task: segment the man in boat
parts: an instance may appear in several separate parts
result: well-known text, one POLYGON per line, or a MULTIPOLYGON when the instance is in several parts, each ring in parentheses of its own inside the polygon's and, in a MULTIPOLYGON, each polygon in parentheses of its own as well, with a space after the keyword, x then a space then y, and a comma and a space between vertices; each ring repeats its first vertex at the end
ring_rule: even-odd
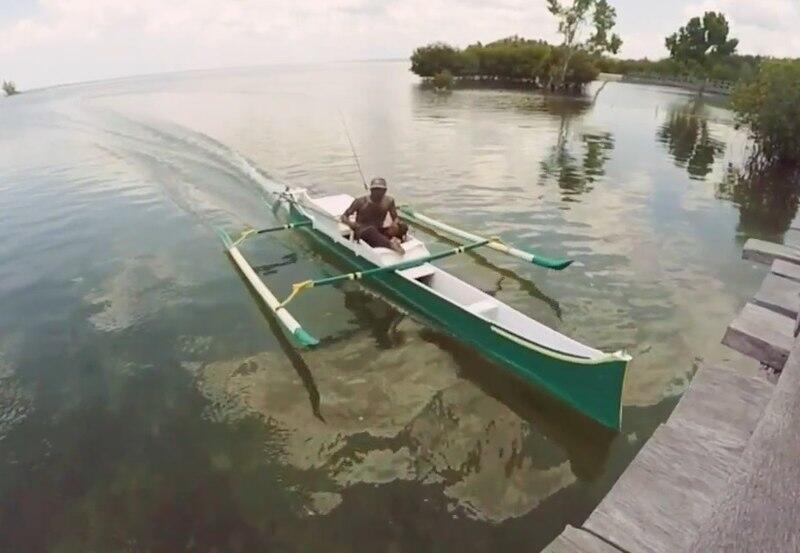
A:
POLYGON ((401 243, 408 229, 407 225, 398 218, 394 199, 387 194, 387 186, 385 178, 377 177, 371 180, 369 188, 369 194, 355 199, 341 217, 341 221, 353 230, 357 239, 363 240, 372 247, 382 247, 391 249, 401 255, 405 253, 401 243), (390 217, 390 226, 385 226, 387 213, 390 217), (355 214, 355 222, 350 218, 355 214))

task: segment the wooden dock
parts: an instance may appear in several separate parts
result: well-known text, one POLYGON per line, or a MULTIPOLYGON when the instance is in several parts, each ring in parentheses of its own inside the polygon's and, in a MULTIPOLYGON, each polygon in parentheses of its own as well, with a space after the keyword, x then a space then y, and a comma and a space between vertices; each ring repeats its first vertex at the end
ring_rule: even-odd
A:
POLYGON ((793 319, 797 317, 798 309, 800 306, 800 283, 776 274, 770 273, 764 280, 761 286, 753 298, 754 303, 777 313, 784 315, 793 319))
POLYGON ((580 528, 569 526, 545 549, 545 553, 666 553, 679 552, 704 553, 800 552, 800 351, 798 332, 800 304, 800 248, 750 239, 745 246, 742 257, 771 266, 759 290, 729 326, 722 340, 726 345, 782 373, 776 386, 760 376, 746 376, 722 367, 701 367, 668 420, 661 424, 602 501, 580 528))
POLYGON ((776 259, 781 260, 795 264, 800 264, 800 248, 796 248, 792 246, 782 245, 756 239, 749 239, 746 243, 743 250, 743 258, 765 264, 770 264, 776 259))
POLYGON ((730 81, 711 79, 700 79, 691 77, 679 76, 666 76, 653 73, 646 74, 640 73, 622 75, 620 80, 631 83, 642 84, 648 84, 681 88, 699 93, 716 94, 716 95, 727 96, 731 94, 735 83, 730 81))
POLYGON ((771 273, 796 282, 800 282, 800 265, 782 260, 775 260, 772 264, 771 269, 771 273))
POLYGON ((778 369, 783 368, 794 340, 793 336, 795 324, 795 320, 782 314, 752 303, 747 303, 738 316, 730 323, 722 340, 723 344, 768 366, 778 369))

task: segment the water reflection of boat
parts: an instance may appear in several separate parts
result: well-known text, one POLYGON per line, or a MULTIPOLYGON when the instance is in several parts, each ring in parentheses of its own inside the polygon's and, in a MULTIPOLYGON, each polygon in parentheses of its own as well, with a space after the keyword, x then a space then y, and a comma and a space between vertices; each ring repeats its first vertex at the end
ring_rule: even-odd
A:
MULTIPOLYGON (((594 424, 546 394, 529 387, 520 387, 517 381, 497 366, 488 365, 483 359, 476 358, 472 350, 453 338, 428 328, 422 328, 418 333, 421 339, 436 346, 450 355, 458 367, 459 375, 472 383, 485 393, 510 409, 522 420, 527 421, 545 437, 563 448, 571 464, 573 473, 582 480, 592 481, 602 472, 611 445, 617 434, 608 428, 594 424)), ((403 311, 381 298, 359 289, 345 291, 345 307, 353 313, 359 321, 359 326, 369 330, 379 347, 402 344, 405 340, 403 331, 396 327, 405 316, 403 311)))
POLYGON ((286 254, 280 261, 253 266, 253 270, 260 275, 263 276, 274 274, 278 268, 292 265, 297 262, 297 256, 294 254, 286 254))
POLYGON ((402 343, 402 334, 398 329, 398 325, 406 316, 404 312, 396 308, 379 297, 366 293, 362 290, 344 290, 344 306, 356 316, 361 325, 368 330, 380 348, 390 348, 402 343))
MULTIPOLYGON (((449 354, 458 367, 459 375, 472 383, 487 395, 506 406, 521 419, 530 423, 543 435, 563 448, 576 476, 583 480, 594 480, 603 469, 610 446, 616 435, 612 430, 589 421, 546 394, 529 387, 520 387, 515 379, 506 374, 500 367, 489 365, 483 360, 475 357, 471 349, 445 334, 424 327, 418 332, 419 338, 449 354)), ((380 348, 400 346, 406 341, 403 330, 397 327, 405 317, 405 312, 385 300, 362 289, 344 290, 346 308, 356 316, 360 328, 368 330, 380 348)))
MULTIPOLYGON (((302 357, 281 330, 280 326, 271 314, 266 306, 260 301, 255 292, 248 287, 248 289, 255 300, 277 341, 281 350, 297 373, 307 392, 312 413, 320 421, 324 422, 324 418, 320 410, 320 394, 313 376, 309 367, 302 357)), ((246 279, 240 274, 240 278, 246 283, 246 279)))
POLYGON ((498 368, 493 370, 484 363, 477 363, 469 348, 447 336, 425 328, 420 334, 423 340, 435 344, 444 351, 448 352, 459 367, 459 375, 473 383, 487 395, 497 400, 514 412, 521 419, 527 421, 543 436, 562 447, 571 465, 572 471, 580 480, 590 481, 596 479, 604 469, 611 445, 617 434, 610 429, 590 422, 551 397, 533 388, 518 386, 516 381, 498 368))

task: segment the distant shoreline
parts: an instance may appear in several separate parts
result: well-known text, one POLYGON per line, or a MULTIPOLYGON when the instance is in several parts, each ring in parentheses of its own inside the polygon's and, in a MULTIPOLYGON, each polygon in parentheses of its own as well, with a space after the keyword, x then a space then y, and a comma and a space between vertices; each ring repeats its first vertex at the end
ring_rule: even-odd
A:
POLYGON ((261 64, 234 66, 223 66, 207 68, 187 69, 181 69, 126 75, 103 77, 92 79, 39 86, 24 89, 25 93, 39 92, 56 89, 104 83, 121 82, 128 80, 171 75, 178 75, 207 72, 250 69, 274 67, 292 67, 333 65, 337 64, 393 62, 401 62, 410 63, 406 57, 396 58, 374 58, 362 59, 296 62, 280 62, 261 64))

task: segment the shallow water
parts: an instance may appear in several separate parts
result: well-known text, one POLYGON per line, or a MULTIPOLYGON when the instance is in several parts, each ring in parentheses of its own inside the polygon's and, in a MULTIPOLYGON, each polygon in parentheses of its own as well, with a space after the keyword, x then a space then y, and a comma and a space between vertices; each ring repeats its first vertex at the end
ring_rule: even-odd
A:
MULTIPOLYGON (((751 235, 780 241, 797 209, 797 193, 780 182, 755 187, 744 171, 747 143, 724 108, 670 89, 610 83, 592 105, 590 98, 558 98, 520 91, 477 89, 441 94, 420 87, 402 62, 188 72, 33 91, 0 103, 0 205, 5 231, 0 247, 0 534, 4 550, 17 551, 308 551, 537 550, 569 523, 581 523, 657 425, 667 417, 699 363, 722 363, 753 372, 752 363, 718 344, 725 327, 761 279, 765 270, 740 260, 742 243, 751 235), (570 255, 578 262, 558 274, 485 252, 445 259, 440 265, 541 321, 604 351, 626 348, 634 357, 625 386, 623 432, 609 434, 538 392, 521 387, 500 368, 354 283, 310 292, 294 302, 293 313, 325 344, 312 351, 296 351, 262 309, 228 260, 212 230, 276 224, 262 189, 297 184, 322 192, 360 194, 361 187, 339 114, 346 120, 366 174, 386 176, 396 197, 438 218, 547 253, 570 255)), ((345 270, 297 233, 251 239, 243 251, 271 287, 286 292, 292 282, 345 270)), ((443 239, 417 231, 436 246, 443 239)))

